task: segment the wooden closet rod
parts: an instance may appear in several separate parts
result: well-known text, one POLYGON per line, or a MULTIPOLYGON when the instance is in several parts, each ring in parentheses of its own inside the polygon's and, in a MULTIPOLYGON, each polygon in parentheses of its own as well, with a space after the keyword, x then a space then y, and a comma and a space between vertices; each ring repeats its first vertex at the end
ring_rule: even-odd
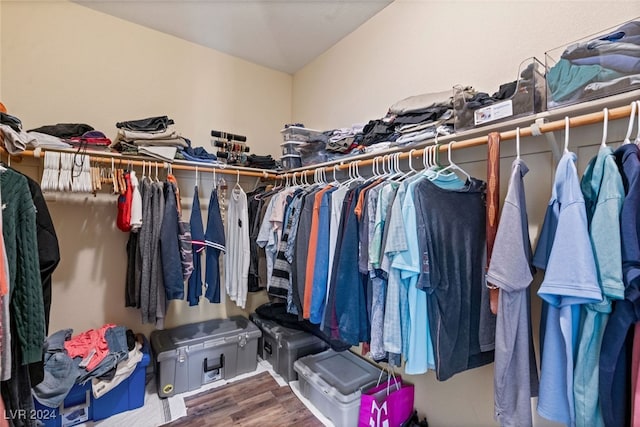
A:
MULTIPOLYGON (((384 152, 372 158, 360 160, 336 160, 333 165, 322 166, 317 168, 311 166, 307 169, 284 173, 279 174, 278 179, 282 179, 293 176, 293 172, 297 176, 306 175, 318 169, 324 169, 325 172, 333 172, 334 168, 338 170, 343 170, 348 169, 350 164, 355 162, 359 166, 369 166, 373 164, 375 158, 385 156, 384 152)), ((459 141, 455 141, 455 134, 453 140, 439 145, 438 150, 442 152, 446 151, 449 144, 454 141, 453 150, 478 146, 487 144, 488 139, 488 135, 481 136, 459 141)), ((569 119, 569 127, 577 127, 600 123, 604 121, 604 112, 601 111, 573 117, 569 119)), ((631 105, 608 109, 608 120, 615 120, 625 118, 629 118, 631 111, 631 105)), ((540 125, 539 128, 540 133, 546 133, 565 129, 565 118, 540 125)), ((422 156, 422 150, 426 147, 419 147, 421 148, 407 147, 407 151, 397 152, 387 154, 390 155, 399 154, 399 160, 407 159, 411 155, 417 158, 422 156)), ((516 129, 507 131, 500 132, 500 141, 516 139, 516 129)), ((530 126, 520 128, 520 137, 533 136, 533 128, 530 126)), ((432 144, 426 146, 432 146, 432 144)))
MULTIPOLYGON (((276 179, 278 174, 264 170, 251 171, 246 168, 239 168, 231 166, 222 167, 203 163, 202 165, 197 165, 198 170, 203 172, 216 170, 216 173, 231 175, 237 175, 249 177, 255 177, 267 179, 276 179)), ((143 160, 135 160, 132 158, 113 154, 87 151, 86 153, 81 153, 89 156, 92 162, 102 163, 111 165, 112 160, 119 166, 123 165, 142 166, 143 160)), ((150 160, 145 159, 143 164, 150 165, 161 164, 164 169, 170 164, 172 170, 178 170, 195 171, 197 166, 190 164, 170 163, 154 159, 150 160)), ((27 156, 36 158, 40 157, 44 158, 43 152, 48 151, 75 154, 77 151, 48 149, 44 149, 39 152, 36 150, 25 150, 15 157, 27 156)), ((2 151, 8 155, 7 151, 1 146, 2 151)))

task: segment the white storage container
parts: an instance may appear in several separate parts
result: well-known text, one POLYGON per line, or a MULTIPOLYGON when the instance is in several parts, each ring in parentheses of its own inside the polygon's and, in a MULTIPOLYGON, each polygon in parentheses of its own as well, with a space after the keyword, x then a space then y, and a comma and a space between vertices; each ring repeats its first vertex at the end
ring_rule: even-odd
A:
POLYGON ((281 160, 283 169, 288 170, 301 167, 302 165, 302 160, 300 155, 285 155, 281 157, 281 160))

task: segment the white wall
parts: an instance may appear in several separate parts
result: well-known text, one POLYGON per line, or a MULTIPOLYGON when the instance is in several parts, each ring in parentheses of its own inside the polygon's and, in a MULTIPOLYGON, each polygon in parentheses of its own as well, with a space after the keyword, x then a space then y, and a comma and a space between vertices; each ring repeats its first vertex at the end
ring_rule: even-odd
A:
MULTIPOLYGON (((1 70, 2 100, 11 114, 20 118, 27 129, 47 124, 64 123, 87 123, 113 137, 116 133, 115 122, 165 114, 175 120, 176 128, 198 145, 214 151, 208 136, 211 128, 246 135, 253 153, 279 155, 280 128, 291 120, 291 76, 127 22, 67 1, 50 2, 1 2, 1 70)), ((49 205, 59 238, 62 260, 53 277, 53 302, 51 310, 51 331, 69 327, 78 332, 112 322, 146 333, 153 329, 150 325, 141 325, 139 310, 124 307, 125 249, 127 235, 115 228, 116 196, 103 194, 96 198, 90 197, 81 202, 60 197, 49 205)), ((228 302, 218 305, 204 304, 190 309, 185 302, 172 302, 166 322, 168 326, 236 313, 235 304, 228 302)), ((189 201, 193 191, 193 174, 177 174, 184 199, 189 201)), ((211 187, 211 177, 201 174, 200 191, 204 218, 211 187)), ((19 168, 38 178, 38 167, 26 159, 19 168)), ((249 299, 250 308, 267 299, 263 292, 249 299)), ((184 219, 189 220, 190 206, 185 206, 184 219)), ((254 180, 242 182, 253 189, 254 180)))
MULTIPOLYGON (((571 41, 605 29, 640 15, 640 2, 522 1, 411 1, 397 0, 303 69, 294 75, 293 109, 295 121, 317 129, 332 129, 383 117, 392 103, 411 95, 449 90, 455 84, 471 85, 490 94, 501 84, 516 79, 520 62, 531 55, 544 61, 544 53, 571 41)), ((431 426, 493 426, 493 364, 457 375, 445 382, 438 382, 432 372, 418 376, 406 376, 415 386, 415 405, 421 416, 426 415, 431 426)), ((531 170, 525 178, 531 235, 534 243, 549 199, 555 164, 545 137, 523 139, 523 157, 531 170)), ((588 160, 596 153, 602 127, 592 126, 571 131, 571 146, 579 156, 578 168, 581 174, 588 160)), ((453 158, 473 176, 486 179, 486 147, 454 151, 453 158)), ((504 198, 514 153, 512 142, 502 147, 501 193, 504 198)), ((539 274, 532 285, 533 322, 536 346, 539 326, 540 300, 535 293, 542 278, 539 274)), ((610 130, 609 141, 621 141, 623 123, 615 123, 616 130, 610 130)), ((555 424, 535 416, 536 426, 551 426, 555 424)))
POLYGON ((295 120, 317 129, 331 129, 382 117, 394 102, 412 95, 451 90, 455 84, 471 85, 479 90, 490 93, 497 91, 499 85, 516 79, 519 65, 524 59, 534 56, 543 61, 545 52, 576 39, 610 27, 640 15, 640 2, 612 1, 455 1, 397 0, 300 71, 294 74, 293 111, 295 120))
POLYGON ((291 76, 119 19, 67 1, 50 2, 2 2, 2 67, 3 99, 8 109, 22 120, 27 129, 47 124, 77 122, 88 123, 113 138, 116 132, 115 122, 165 114, 175 120, 177 129, 195 145, 211 149, 209 131, 215 129, 245 135, 254 153, 279 155, 280 129, 291 117, 291 76))

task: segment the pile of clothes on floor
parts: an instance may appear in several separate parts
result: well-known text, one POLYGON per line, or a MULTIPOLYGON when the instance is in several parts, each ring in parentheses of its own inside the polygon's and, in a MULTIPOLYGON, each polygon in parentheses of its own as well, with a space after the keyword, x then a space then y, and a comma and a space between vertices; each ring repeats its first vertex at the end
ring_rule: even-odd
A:
POLYGON ((33 388, 33 395, 44 406, 55 408, 61 404, 76 383, 81 384, 91 381, 94 398, 99 398, 127 379, 143 358, 144 335, 135 334, 130 329, 112 324, 106 324, 99 329, 91 329, 72 337, 73 329, 63 329, 49 336, 44 343, 44 380, 33 388))

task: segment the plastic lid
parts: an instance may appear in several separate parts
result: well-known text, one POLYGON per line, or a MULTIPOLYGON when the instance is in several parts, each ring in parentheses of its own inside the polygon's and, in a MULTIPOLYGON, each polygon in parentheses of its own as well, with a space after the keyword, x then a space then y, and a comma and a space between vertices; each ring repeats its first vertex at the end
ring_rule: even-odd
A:
POLYGON ((310 370, 316 373, 328 384, 334 387, 343 395, 349 395, 357 392, 360 393, 361 389, 370 385, 378 380, 380 373, 380 369, 356 355, 348 351, 339 352, 329 349, 327 351, 300 359, 308 366, 310 370))

